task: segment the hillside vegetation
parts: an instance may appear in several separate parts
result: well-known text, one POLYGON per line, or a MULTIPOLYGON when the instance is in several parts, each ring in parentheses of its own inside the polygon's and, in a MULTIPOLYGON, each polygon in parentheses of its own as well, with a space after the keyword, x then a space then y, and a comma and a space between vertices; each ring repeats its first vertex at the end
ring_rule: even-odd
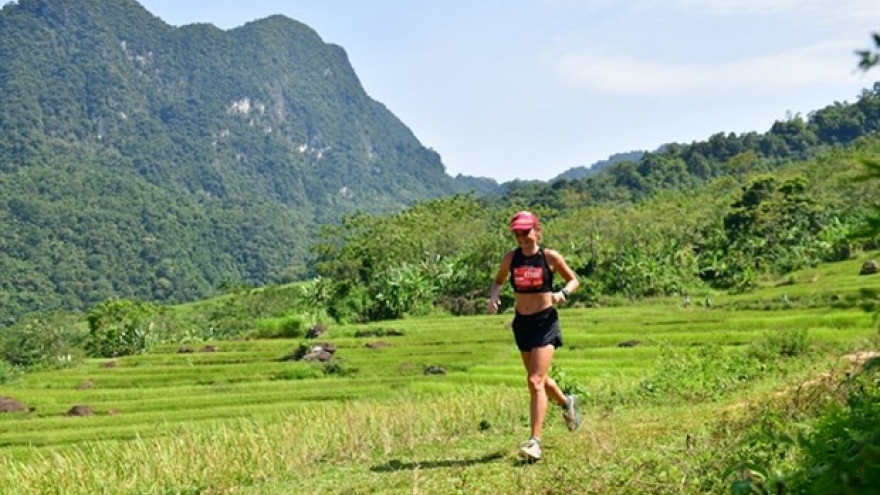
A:
MULTIPOLYGON (((230 284, 226 296, 181 306, 153 304, 138 298, 107 299, 90 307, 85 314, 44 312, 25 317, 4 331, 6 347, 0 347, 7 362, 24 369, 55 365, 62 355, 108 357, 141 353, 154 345, 269 335, 302 336, 310 326, 384 321, 429 314, 474 315, 484 312, 487 288, 503 253, 514 245, 505 225, 512 210, 531 207, 525 204, 504 205, 467 194, 420 203, 398 213, 379 215, 361 213, 345 217, 340 224, 325 227, 311 245, 317 277, 309 281, 255 288, 230 284)), ((860 233, 876 215, 876 182, 859 180, 867 175, 861 159, 880 156, 880 139, 864 137, 846 148, 832 148, 811 159, 782 166, 770 173, 757 172, 737 178, 726 175, 694 189, 660 191, 639 202, 560 209, 539 205, 536 209, 545 224, 544 244, 561 251, 585 284, 570 299, 576 307, 607 307, 649 298, 675 297, 704 302, 725 294, 747 293, 764 283, 785 283, 786 274, 824 262, 848 260, 859 253, 879 248, 876 233, 860 233)), ((507 287, 502 294, 502 304, 510 307, 512 296, 507 287)))
POLYGON ((318 225, 338 222, 340 216, 358 211, 378 212, 397 211, 420 200, 449 195, 458 190, 435 152, 422 146, 407 127, 383 105, 367 96, 341 47, 326 43, 308 26, 278 15, 226 31, 204 23, 176 28, 151 15, 134 0, 24 0, 6 3, 0 10, 0 202, 0 316, 4 327, 29 311, 60 309, 80 311, 113 296, 163 302, 193 301, 216 294, 227 283, 258 285, 308 276, 307 246, 318 225))

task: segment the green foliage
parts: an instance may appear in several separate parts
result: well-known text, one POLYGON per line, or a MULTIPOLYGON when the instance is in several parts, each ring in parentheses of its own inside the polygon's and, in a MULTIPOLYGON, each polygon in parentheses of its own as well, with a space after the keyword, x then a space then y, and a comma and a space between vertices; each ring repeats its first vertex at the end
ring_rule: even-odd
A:
POLYGON ((0 385, 4 384, 8 384, 14 382, 20 378, 23 373, 21 370, 9 363, 5 359, 0 361, 0 385))
MULTIPOLYGON (((869 191, 847 179, 858 172, 859 163, 853 159, 842 163, 835 159, 806 163, 777 176, 762 174, 744 186, 721 179, 697 191, 663 193, 632 206, 580 208, 568 211, 538 210, 544 225, 544 246, 560 250, 581 279, 582 288, 573 295, 569 304, 594 306, 639 298, 706 294, 718 288, 741 294, 797 267, 846 258, 869 244, 851 238, 850 233, 863 218, 869 191)), ((312 246, 319 276, 308 282, 253 288, 247 285, 225 283, 227 295, 198 305, 198 312, 184 307, 164 315, 166 329, 175 329, 160 340, 166 342, 230 338, 246 334, 257 322, 301 314, 307 324, 330 320, 351 323, 400 318, 440 311, 458 315, 483 313, 488 282, 494 275, 502 255, 514 246, 505 225, 510 210, 486 206, 484 201, 465 195, 419 204, 396 214, 383 216, 360 213, 346 217, 340 225, 326 227, 317 243, 312 246)), ((507 285, 502 291, 502 305, 508 308, 514 299, 507 285)), ((868 152, 879 145, 864 142, 868 152)))
POLYGON ((282 361, 299 361, 305 356, 310 353, 314 346, 307 341, 301 341, 293 351, 282 358, 282 361))
POLYGON ((733 203, 723 222, 724 235, 713 238, 718 244, 710 248, 720 251, 727 262, 725 270, 716 270, 709 274, 715 284, 740 292, 754 288, 760 275, 766 273, 785 273, 815 264, 829 257, 829 249, 836 239, 828 239, 821 234, 831 232, 825 227, 838 228, 838 218, 810 194, 808 180, 802 176, 796 176, 780 182, 774 175, 760 175, 743 188, 740 198, 733 203))
POLYGON ((373 303, 371 294, 368 288, 353 281, 347 280, 342 280, 334 284, 334 290, 335 296, 329 304, 327 308, 327 314, 337 322, 342 324, 363 322, 369 321, 373 303))
POLYGON ((880 108, 876 105, 880 97, 875 89, 862 92, 856 104, 836 103, 810 113, 806 121, 801 115, 793 115, 782 121, 774 122, 767 133, 718 133, 705 140, 687 145, 669 143, 655 151, 612 163, 601 170, 573 180, 567 180, 571 175, 563 174, 562 179, 551 184, 515 181, 507 184, 506 200, 510 204, 538 205, 559 209, 585 205, 591 206, 639 202, 663 191, 693 189, 721 177, 730 177, 740 181, 754 174, 779 171, 795 160, 805 160, 822 154, 831 146, 848 145, 876 131, 880 122, 880 108))
POLYGON ((706 401, 717 400, 741 388, 749 382, 762 375, 765 370, 757 361, 739 353, 725 353, 721 347, 716 345, 701 345, 690 348, 682 348, 666 345, 658 358, 655 371, 640 382, 639 393, 645 397, 663 401, 706 401))
POLYGON ((287 380, 303 380, 320 378, 325 373, 319 368, 310 364, 296 364, 288 368, 280 371, 274 372, 270 375, 270 380, 274 381, 278 380, 282 381, 287 380))
MULTIPOLYGON (((80 332, 75 329, 76 320, 72 317, 61 315, 34 315, 23 319, 15 325, 0 332, 0 358, 7 364, 23 370, 29 370, 75 366, 82 360, 82 351, 78 348, 81 338, 80 332)), ((7 368, 7 373, 12 371, 7 368)))
POLYGON ((5 233, 0 243, 0 312, 12 318, 3 327, 32 310, 84 310, 111 297, 174 303, 214 296, 225 279, 256 286, 313 276, 306 245, 318 225, 332 224, 355 211, 392 212, 421 200, 453 194, 459 186, 446 174, 438 154, 422 146, 408 128, 364 91, 342 48, 324 42, 310 27, 278 15, 227 31, 205 24, 181 27, 169 26, 132 1, 85 0, 76 6, 61 0, 21 0, 0 9, 0 60, 0 225, 5 233))
POLYGON ((407 315, 422 315, 430 313, 435 301, 435 290, 436 284, 428 271, 430 267, 424 266, 413 266, 406 263, 379 274, 374 283, 374 296, 376 303, 371 312, 372 319, 379 320, 397 319, 407 315))
POLYGON ((325 228, 319 243, 314 246, 319 275, 332 281, 334 297, 328 312, 339 321, 348 321, 390 319, 429 313, 440 302, 453 312, 466 311, 477 298, 484 301, 486 286, 503 254, 502 248, 488 249, 489 245, 500 245, 499 225, 503 227, 504 219, 491 224, 495 219, 471 195, 461 195, 416 205, 400 213, 383 217, 364 214, 358 214, 345 218, 341 225, 325 228))
POLYGON ((562 366, 554 362, 551 365, 549 375, 566 395, 574 395, 584 401, 589 401, 592 397, 590 390, 584 385, 569 375, 562 366))
POLYGON ((797 330, 769 332, 751 343, 748 350, 747 355, 763 363, 772 363, 780 359, 800 357, 810 353, 813 343, 808 331, 804 329, 797 330))
MULTIPOLYGON (((865 224, 860 226, 857 231, 853 233, 853 237, 858 238, 863 238, 872 239, 880 236, 880 206, 872 215, 865 219, 865 224)), ((862 181, 875 181, 880 180, 880 160, 862 157, 858 160, 865 168, 865 174, 858 178, 862 181)))
POLYGON ((803 460, 792 477, 793 491, 809 494, 844 493, 854 495, 866 495, 875 493, 880 483, 880 366, 876 365, 879 361, 874 357, 874 365, 869 361, 863 371, 845 383, 846 391, 845 401, 834 405, 823 411, 809 432, 801 440, 799 445, 803 460))
POLYGON ((156 341, 156 327, 160 310, 156 305, 126 300, 109 300, 98 305, 87 313, 87 318, 89 331, 85 344, 85 350, 92 357, 111 357, 132 355, 146 352, 150 346, 156 341))
POLYGON ((880 63, 880 34, 876 33, 872 33, 871 37, 875 45, 871 48, 857 51, 856 53, 860 58, 858 66, 862 71, 868 71, 880 63))
POLYGON ((306 327, 329 318, 327 305, 332 297, 326 282, 319 279, 311 282, 280 285, 270 285, 260 288, 239 286, 227 295, 192 305, 182 305, 164 315, 171 327, 190 329, 184 334, 178 335, 182 339, 210 340, 238 338, 252 331, 265 333, 264 338, 282 338, 287 333, 295 338, 302 335, 306 327))
POLYGON ((261 320, 255 322, 256 328, 246 334, 248 337, 262 339, 291 339, 302 338, 305 334, 306 319, 300 315, 291 316, 261 320))
POLYGON ((334 359, 322 364, 322 371, 324 375, 339 377, 348 377, 356 375, 359 370, 343 360, 339 359, 334 359))
POLYGON ((742 419, 740 424, 726 423, 725 429, 743 428, 742 435, 731 447, 731 464, 724 478, 731 479, 732 492, 743 494, 774 494, 778 493, 811 494, 843 493, 857 495, 873 494, 880 481, 880 451, 877 444, 880 439, 880 384, 876 365, 869 361, 859 371, 842 382, 828 374, 775 395, 742 419))

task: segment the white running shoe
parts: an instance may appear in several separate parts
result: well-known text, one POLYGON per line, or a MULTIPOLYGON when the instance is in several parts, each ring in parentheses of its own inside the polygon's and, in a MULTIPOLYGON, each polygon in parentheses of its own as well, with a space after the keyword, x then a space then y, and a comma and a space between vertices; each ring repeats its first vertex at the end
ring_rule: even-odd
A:
POLYGON ((533 437, 520 446, 519 453, 520 457, 528 461, 536 461, 542 459, 542 451, 540 441, 533 437))

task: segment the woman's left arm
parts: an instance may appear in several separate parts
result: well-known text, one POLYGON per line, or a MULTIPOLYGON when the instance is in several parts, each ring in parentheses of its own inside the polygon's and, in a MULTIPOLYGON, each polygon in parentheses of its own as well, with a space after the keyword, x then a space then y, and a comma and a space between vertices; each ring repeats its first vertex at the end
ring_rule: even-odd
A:
POLYGON ((556 251, 547 249, 545 255, 552 269, 561 275, 565 281, 565 285, 557 294, 561 296, 564 302, 573 292, 579 288, 580 283, 576 273, 571 269, 561 254, 556 251))

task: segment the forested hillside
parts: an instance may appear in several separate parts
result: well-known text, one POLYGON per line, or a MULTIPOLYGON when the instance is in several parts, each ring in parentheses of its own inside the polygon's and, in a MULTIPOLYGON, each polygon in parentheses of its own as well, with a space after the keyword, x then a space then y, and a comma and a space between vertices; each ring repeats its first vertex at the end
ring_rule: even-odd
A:
POLYGON ((719 133, 689 144, 668 143, 656 151, 644 153, 637 159, 625 159, 606 165, 600 172, 573 179, 560 178, 548 183, 509 184, 506 190, 509 202, 541 205, 557 208, 585 205, 639 202, 661 191, 692 189, 720 177, 732 177, 741 182, 751 174, 775 171, 787 165, 809 159, 832 149, 844 147, 856 142, 859 138, 875 135, 880 128, 880 83, 874 83, 872 88, 863 90, 854 102, 834 102, 805 116, 796 114, 786 120, 768 123, 769 130, 764 133, 719 133))
POLYGON ((6 4, 0 11, 0 271, 0 324, 30 310, 81 309, 112 296, 172 302, 209 296, 225 283, 263 284, 309 274, 306 247, 315 228, 355 211, 393 212, 420 200, 452 194, 457 188, 435 152, 422 146, 407 127, 384 106, 367 96, 341 47, 325 43, 311 28, 279 15, 225 31, 208 24, 173 27, 152 15, 133 0, 23 0, 6 4))

